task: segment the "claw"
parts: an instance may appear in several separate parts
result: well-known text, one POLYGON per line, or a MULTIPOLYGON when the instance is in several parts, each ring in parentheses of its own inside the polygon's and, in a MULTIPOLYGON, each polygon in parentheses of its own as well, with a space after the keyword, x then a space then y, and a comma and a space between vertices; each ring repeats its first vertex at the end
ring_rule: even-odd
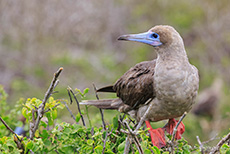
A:
POLYGON ((150 123, 149 121, 145 121, 147 128, 151 128, 147 131, 149 131, 153 145, 159 147, 157 148, 161 148, 165 146, 166 146, 165 138, 164 129, 160 128, 154 129, 152 128, 150 123))
MULTIPOLYGON (((168 123, 164 126, 165 130, 171 135, 173 134, 173 131, 178 122, 178 120, 173 119, 169 119, 168 123)), ((176 140, 181 139, 181 135, 184 133, 185 129, 185 127, 183 123, 181 122, 178 127, 176 132, 175 137, 176 140)))

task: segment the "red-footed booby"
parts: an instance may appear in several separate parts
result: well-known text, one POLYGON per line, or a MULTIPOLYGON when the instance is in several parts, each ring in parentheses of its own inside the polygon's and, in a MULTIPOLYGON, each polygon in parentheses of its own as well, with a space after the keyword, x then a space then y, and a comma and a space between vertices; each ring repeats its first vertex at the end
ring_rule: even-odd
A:
MULTIPOLYGON (((87 105, 93 105, 100 108, 107 109, 117 109, 121 112, 128 113, 138 121, 142 118, 151 103, 151 107, 145 119, 144 119, 149 130, 153 145, 154 145, 160 148, 166 145, 164 137, 164 132, 165 130, 171 134, 177 122, 174 118, 182 116, 184 112, 190 111, 197 95, 199 84, 198 69, 189 63, 182 38, 179 34, 173 27, 165 25, 160 25, 152 28, 148 31, 144 33, 136 34, 123 35, 118 38, 118 40, 132 41, 144 43, 153 46, 157 54, 157 59, 150 61, 140 62, 130 69, 112 86, 105 87, 98 90, 98 92, 116 92, 118 98, 116 99, 84 101, 82 104, 87 105), (154 122, 165 119, 169 119, 168 124, 163 128, 153 129, 151 126, 149 121, 154 122)), ((185 129, 183 123, 180 123, 175 138, 179 140, 185 129)))

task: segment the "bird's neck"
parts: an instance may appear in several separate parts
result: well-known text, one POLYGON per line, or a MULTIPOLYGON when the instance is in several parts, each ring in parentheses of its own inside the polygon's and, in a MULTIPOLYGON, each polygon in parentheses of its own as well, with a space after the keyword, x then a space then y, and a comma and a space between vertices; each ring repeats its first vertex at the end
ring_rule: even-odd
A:
POLYGON ((157 55, 157 60, 161 62, 165 62, 168 63, 173 62, 177 61, 175 62, 179 63, 177 62, 181 63, 179 62, 183 63, 187 63, 188 61, 187 55, 185 49, 183 48, 173 47, 175 48, 165 49, 163 51, 159 50, 157 53, 158 57, 157 55))

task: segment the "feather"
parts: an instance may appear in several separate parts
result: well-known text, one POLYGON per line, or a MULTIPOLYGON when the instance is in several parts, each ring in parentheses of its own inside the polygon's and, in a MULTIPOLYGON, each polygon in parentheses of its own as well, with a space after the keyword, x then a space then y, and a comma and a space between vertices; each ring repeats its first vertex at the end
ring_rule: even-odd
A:
POLYGON ((92 105, 98 108, 105 109, 113 109, 118 110, 121 105, 123 104, 121 100, 119 98, 117 99, 110 99, 94 100, 85 100, 81 102, 80 101, 80 105, 92 105))

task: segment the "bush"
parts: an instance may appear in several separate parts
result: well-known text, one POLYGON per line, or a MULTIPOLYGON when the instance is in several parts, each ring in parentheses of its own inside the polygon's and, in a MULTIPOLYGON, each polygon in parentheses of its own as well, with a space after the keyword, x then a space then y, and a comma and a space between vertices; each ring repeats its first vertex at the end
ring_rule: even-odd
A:
MULTIPOLYGON (((76 123, 72 124, 64 122, 60 119, 58 119, 58 110, 63 110, 66 102, 66 100, 58 99, 54 99, 51 95, 58 82, 57 83, 57 78, 60 72, 56 72, 50 87, 45 96, 44 101, 37 98, 28 98, 27 100, 21 99, 18 101, 13 109, 9 108, 6 101, 7 95, 0 85, 0 100, 1 110, 0 115, 1 121, 6 124, 0 123, 0 153, 6 154, 7 153, 11 153, 15 154, 22 153, 84 153, 102 154, 100 153, 109 154, 117 153, 119 154, 124 153, 125 148, 127 148, 126 142, 128 133, 130 137, 129 130, 118 122, 120 118, 120 114, 114 116, 113 123, 98 127, 81 125, 82 115, 87 117, 88 111, 84 113, 80 111, 74 118, 76 123), (16 135, 10 128, 14 129, 17 127, 22 127, 26 132, 25 136, 16 135), (26 118, 26 122, 17 119, 22 115, 26 118), (36 129, 36 124, 38 122, 38 126, 36 129), (5 128, 8 124, 9 128, 5 128)), ((148 130, 139 129, 138 133, 139 134, 128 139, 134 138, 138 140, 134 143, 132 139, 131 146, 128 153, 139 153, 138 148, 142 149, 143 153, 148 154, 154 153, 157 154, 167 154, 173 151, 179 154, 200 153, 217 150, 218 152, 219 148, 221 153, 230 153, 230 145, 224 144, 229 138, 229 134, 221 140, 223 142, 212 148, 204 147, 201 142, 200 145, 191 146, 184 138, 175 142, 168 144, 166 148, 160 149, 152 145, 150 138, 148 135, 148 130)), ((129 117, 125 115, 125 120, 131 122, 129 125, 132 130, 134 127, 135 123, 132 123, 129 117)), ((83 93, 79 90, 76 90, 83 99, 88 91, 86 88, 83 93)), ((170 143, 171 137, 169 134, 165 139, 170 143)))

